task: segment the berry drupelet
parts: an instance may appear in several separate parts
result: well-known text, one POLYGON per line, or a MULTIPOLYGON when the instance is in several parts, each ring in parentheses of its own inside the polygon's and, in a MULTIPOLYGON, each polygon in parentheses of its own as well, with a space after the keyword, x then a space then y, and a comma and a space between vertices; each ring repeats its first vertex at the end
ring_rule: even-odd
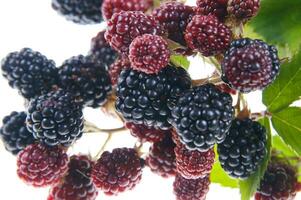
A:
POLYGON ((119 76, 121 72, 123 69, 127 69, 131 67, 130 60, 129 62, 128 58, 119 58, 119 59, 114 62, 114 63, 110 65, 109 69, 109 73, 112 85, 112 86, 116 86, 118 81, 119 76))
POLYGON ((72 21, 79 24, 92 24, 101 23, 103 20, 101 10, 100 10, 103 0, 52 0, 52 8, 62 15, 68 20, 72 21))
POLYGON ((44 55, 29 48, 23 48, 18 52, 14 52, 10 53, 7 57, 3 59, 1 64, 2 72, 3 76, 9 81, 9 85, 13 88, 18 89, 20 94, 27 99, 30 99, 51 91, 53 87, 56 87, 58 78, 57 69, 55 65, 54 61, 47 59, 44 55))
POLYGON ((213 56, 218 54, 223 53, 227 50, 230 44, 231 40, 231 30, 226 26, 222 23, 213 15, 207 16, 196 15, 192 19, 186 28, 185 37, 186 42, 189 48, 199 51, 202 55, 207 56, 213 56))
POLYGON ((95 108, 102 106, 106 102, 107 98, 110 93, 112 89, 110 78, 105 66, 99 62, 94 62, 92 58, 88 56, 79 55, 71 58, 65 61, 59 69, 59 77, 62 88, 72 93, 75 97, 76 101, 84 105, 85 106, 89 106, 95 108))
POLYGON ((131 63, 131 67, 136 70, 149 74, 157 74, 160 70, 168 65, 170 58, 171 54, 166 41, 162 37, 154 35, 148 34, 144 34, 144 35, 136 37, 133 41, 130 46, 129 54, 129 58, 131 63))
POLYGON ((218 145, 218 150, 219 158, 222 168, 231 176, 235 178, 239 178, 243 179, 247 178, 256 171, 261 162, 264 158, 267 152, 266 145, 266 128, 259 124, 259 123, 247 118, 243 120, 237 119, 234 120, 224 142, 218 145))
POLYGON ((147 74, 130 69, 123 70, 120 75, 117 90, 117 94, 116 107, 118 112, 120 112, 127 121, 137 124, 142 124, 159 129, 166 130, 172 127, 168 121, 171 117, 171 111, 180 94, 191 87, 191 80, 188 73, 182 68, 178 68, 171 66, 167 66, 156 75, 152 74, 147 74))
POLYGON ((104 0, 104 1, 101 8, 104 18, 107 20, 112 19, 110 18, 114 15, 112 14, 118 13, 122 11, 137 11, 146 12, 152 5, 153 1, 151 0, 108 0, 104 0))
POLYGON ((97 188, 95 186, 92 181, 91 174, 93 163, 87 156, 80 155, 78 156, 72 156, 68 165, 68 170, 67 174, 60 183, 52 187, 49 195, 48 200, 95 200, 98 194, 97 188))
POLYGON ((145 15, 142 11, 122 11, 121 12, 114 14, 108 22, 108 27, 105 36, 106 39, 113 48, 120 53, 128 55, 130 45, 135 38, 144 34, 163 35, 165 34, 161 26, 153 17, 145 15))
POLYGON ((92 170, 92 177, 93 181, 97 188, 101 189, 105 194, 110 195, 116 195, 127 190, 131 190, 140 182, 142 175, 142 171, 143 163, 135 149, 125 148, 117 148, 111 152, 105 151, 97 161, 92 170))
POLYGON ((171 133, 167 134, 166 134, 165 138, 161 141, 155 143, 150 147, 148 156, 147 156, 146 160, 146 164, 151 170, 153 172, 165 178, 171 177, 175 176, 177 172, 176 165, 175 154, 174 149, 176 145, 175 144, 172 139, 171 134, 171 133))
POLYGON ((280 67, 280 63, 277 50, 274 46, 271 46, 260 40, 254 40, 247 38, 242 38, 244 39, 239 39, 232 42, 229 49, 226 52, 222 64, 223 80, 227 83, 233 88, 241 92, 246 93, 257 90, 261 90, 265 88, 274 81, 276 77, 279 73, 280 67))
POLYGON ((200 15, 213 15, 219 18, 219 20, 224 21, 224 20, 228 13, 227 14, 227 9, 228 1, 230 0, 197 0, 197 13, 200 15))
POLYGON ((17 165, 17 173, 20 179, 21 179, 28 184, 36 187, 40 187, 47 186, 57 183, 62 177, 68 169, 68 157, 62 148, 58 147, 48 147, 41 144, 32 144, 27 147, 22 151, 18 154, 17 165))
POLYGON ((205 200, 207 194, 209 190, 210 181, 208 176, 204 178, 194 179, 186 179, 182 177, 179 175, 177 175, 173 184, 173 188, 175 196, 176 196, 176 200, 205 200))
POLYGON ((30 132, 33 133, 34 137, 41 142, 49 146, 61 145, 65 146, 69 146, 76 140, 82 136, 83 122, 83 117, 82 108, 75 101, 73 95, 60 89, 58 90, 47 94, 31 100, 28 108, 27 119, 27 127, 30 132))
POLYGON ((98 33, 96 37, 92 38, 91 42, 91 46, 89 54, 95 62, 99 62, 106 66, 106 68, 110 68, 108 67, 113 63, 114 63, 118 56, 117 52, 111 48, 111 47, 107 42, 104 37, 105 31, 102 31, 98 33))
POLYGON ((231 0, 228 7, 228 12, 229 14, 234 16, 238 19, 250 19, 250 18, 255 16, 258 12, 260 7, 260 0, 231 0))
POLYGON ((194 11, 192 7, 182 4, 184 3, 176 2, 168 2, 163 4, 159 7, 154 10, 152 14, 155 19, 160 22, 165 30, 168 34, 168 38, 182 45, 186 45, 186 43, 184 38, 184 34, 187 25, 194 15, 194 11))
POLYGON ((234 117, 234 110, 232 106, 232 99, 230 95, 222 92, 213 85, 211 84, 207 84, 201 86, 195 87, 185 92, 179 99, 172 111, 172 123, 176 129, 180 140, 186 147, 189 150, 197 150, 201 152, 206 152, 213 147, 215 143, 219 143, 223 142, 229 129, 234 117))
POLYGON ((3 120, 3 124, 0 130, 0 137, 2 140, 7 151, 8 151, 15 155, 19 153, 22 150, 29 145, 34 143, 36 141, 35 140, 32 134, 27 130, 26 123, 26 113, 24 112, 13 112, 9 115, 4 117, 3 120))

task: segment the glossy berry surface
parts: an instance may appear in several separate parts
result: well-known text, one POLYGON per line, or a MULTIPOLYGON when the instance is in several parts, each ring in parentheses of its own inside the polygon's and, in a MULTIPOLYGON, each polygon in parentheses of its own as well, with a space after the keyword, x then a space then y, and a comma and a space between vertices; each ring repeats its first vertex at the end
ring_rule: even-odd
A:
POLYGON ((123 69, 127 69, 131 67, 130 60, 129 62, 128 58, 119 58, 119 59, 114 62, 114 63, 110 65, 109 69, 109 73, 112 85, 112 86, 116 86, 118 81, 119 76, 121 72, 123 69))
POLYGON ((241 19, 248 19, 256 15, 259 10, 260 6, 260 0, 232 0, 229 5, 228 8, 228 12, 236 17, 236 18, 241 19))
POLYGON ((227 7, 229 0, 197 0, 197 13, 200 15, 213 15, 217 17, 222 21, 224 20, 228 13, 227 12, 227 7))

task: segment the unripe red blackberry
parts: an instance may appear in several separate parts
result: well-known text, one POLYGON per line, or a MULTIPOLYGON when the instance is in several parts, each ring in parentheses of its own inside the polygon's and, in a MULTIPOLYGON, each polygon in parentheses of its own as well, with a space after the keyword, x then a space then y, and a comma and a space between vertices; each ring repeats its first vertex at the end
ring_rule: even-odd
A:
POLYGON ((206 152, 200 152, 196 150, 192 151, 188 150, 183 144, 179 143, 178 142, 175 148, 176 160, 176 161, 178 173, 183 177, 187 179, 194 179, 203 178, 209 175, 212 169, 215 159, 215 154, 213 149, 211 149, 206 152))
POLYGON ((119 58, 119 59, 114 62, 114 63, 110 65, 109 69, 109 73, 112 85, 112 86, 116 86, 118 81, 119 76, 121 72, 123 69, 127 69, 131 67, 130 61, 126 58, 119 58))
POLYGON ((142 175, 142 170, 143 164, 138 155, 136 150, 128 148, 116 148, 111 153, 107 151, 103 153, 94 166, 92 170, 92 177, 93 181, 97 188, 101 189, 105 194, 110 195, 116 195, 127 190, 131 190, 140 182, 142 175))
POLYGON ((108 27, 105 36, 106 39, 113 48, 120 53, 128 55, 130 45, 135 38, 144 34, 163 35, 165 34, 161 26, 153 17, 145 15, 143 12, 137 11, 121 11, 121 12, 114 14, 108 22, 108 27))
POLYGON ((117 59, 118 55, 116 51, 108 44, 104 37, 105 31, 100 31, 91 41, 91 47, 89 53, 89 54, 93 59, 96 62, 100 62, 107 68, 117 59))
POLYGON ((227 15, 227 9, 228 1, 230 0, 197 0, 197 13, 201 15, 214 15, 223 21, 227 15))
POLYGON ((187 91, 181 95, 172 111, 172 123, 176 130, 180 141, 185 145, 188 150, 197 150, 201 152, 206 152, 210 149, 217 143, 223 142, 229 129, 234 117, 234 110, 232 106, 232 99, 230 95, 222 92, 213 85, 211 84, 207 84, 201 86, 195 87, 187 91))
POLYGON ((97 189, 93 183, 91 177, 91 173, 93 162, 86 156, 72 156, 68 165, 68 172, 64 178, 63 178, 59 184, 53 186, 48 197, 48 200, 95 200, 98 194, 97 189))
POLYGON ((261 90, 265 88, 274 81, 276 77, 279 73, 280 67, 280 62, 278 57, 278 53, 277 49, 273 46, 271 46, 260 40, 254 40, 247 38, 242 39, 234 40, 231 44, 229 49, 226 52, 222 64, 223 80, 227 83, 233 88, 241 92, 247 93, 256 90, 261 90))
POLYGON ((272 161, 268 166, 263 178, 260 183, 260 185, 255 196, 255 200, 292 200, 295 198, 296 194, 299 189, 300 186, 297 179, 297 170, 292 166, 287 163, 283 163, 278 161, 272 161))
POLYGON ((0 137, 2 140, 7 151, 8 151, 15 155, 25 148, 29 145, 34 143, 36 141, 32 134, 27 130, 26 123, 26 113, 24 112, 13 112, 9 115, 4 117, 3 120, 3 124, 0 130, 0 137))
POLYGON ((168 65, 170 58, 170 51, 167 43, 162 37, 154 35, 148 34, 144 34, 144 35, 136 37, 133 41, 130 46, 129 54, 129 58, 131 63, 131 67, 136 70, 149 74, 157 74, 160 70, 168 65))
POLYGON ((228 5, 228 10, 229 14, 234 16, 239 19, 248 19, 256 15, 259 10, 260 6, 260 0, 231 0, 229 6, 228 5))
POLYGON ((219 158, 222 168, 231 176, 235 178, 239 178, 243 179, 247 178, 256 171, 264 158, 267 152, 266 145, 266 130, 264 126, 257 122, 253 121, 250 119, 239 120, 241 119, 235 119, 232 123, 230 130, 226 137, 225 141, 218 145, 218 150, 219 158))
POLYGON ((163 131, 165 130, 159 130, 152 127, 149 127, 142 124, 136 124, 128 122, 124 125, 130 130, 131 135, 138 138, 140 142, 144 143, 145 142, 151 142, 153 143, 161 141, 166 135, 170 133, 170 131, 169 130, 163 131))
POLYGON ((113 14, 118 13, 122 11, 139 11, 146 12, 152 5, 153 1, 151 0, 108 0, 104 0, 101 8, 103 15, 106 20, 110 20, 113 15, 113 14))
POLYGON ((213 56, 225 52, 228 48, 230 44, 231 40, 231 30, 217 19, 214 15, 205 16, 197 15, 192 18, 192 19, 186 28, 185 37, 186 42, 189 48, 199 51, 202 55, 207 56, 213 56))
POLYGON ((171 134, 170 132, 168 135, 167 133, 165 137, 162 141, 154 143, 149 149, 149 153, 146 159, 146 164, 151 170, 153 172, 165 178, 171 177, 176 175, 177 171, 176 166, 175 154, 174 149, 176 145, 175 144, 172 139, 171 134))
POLYGON ((209 190, 210 181, 208 176, 204 178, 194 179, 186 179, 182 177, 179 175, 177 175, 173 184, 173 188, 175 196, 176 196, 176 200, 205 200, 207 194, 209 190))
POLYGON ((168 38, 182 45, 186 45, 186 43, 184 38, 184 34, 187 25, 194 15, 195 13, 192 7, 182 4, 184 3, 176 2, 168 2, 163 4, 162 4, 157 8, 153 11, 152 16, 157 20, 158 20, 168 34, 168 38))
POLYGON ((27 183, 36 187, 41 187, 50 185, 58 182, 66 172, 68 168, 68 156, 62 148, 58 147, 50 147, 44 146, 40 144, 32 144, 26 148, 18 154, 17 165, 17 173, 20 179, 21 179, 27 183))

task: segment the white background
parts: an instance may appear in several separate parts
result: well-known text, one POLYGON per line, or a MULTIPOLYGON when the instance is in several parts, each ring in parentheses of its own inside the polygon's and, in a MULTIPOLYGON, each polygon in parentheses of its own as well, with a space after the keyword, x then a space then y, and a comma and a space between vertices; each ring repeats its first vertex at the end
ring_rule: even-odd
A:
MULTIPOLYGON (((98 33, 105 26, 101 25, 86 26, 78 25, 67 21, 51 9, 50 0, 0 0, 0 58, 4 57, 10 52, 19 50, 24 47, 29 47, 44 54, 49 58, 54 59, 59 67, 63 60, 75 55, 84 54, 89 50, 90 43, 90 39, 98 33)), ((28 186, 17 178, 16 173, 16 159, 10 154, 5 151, 0 141, 0 181, 1 199, 6 200, 15 200, 19 199, 28 200, 41 200, 46 199, 49 188, 38 189, 28 186)), ((133 191, 122 194, 117 197, 106 197, 100 191, 98 199, 104 200, 108 199, 117 200, 155 199, 164 200, 170 200, 174 199, 172 192, 172 179, 165 179, 153 174, 145 168, 142 181, 133 191)), ((1 75, 0 80, 0 117, 1 119, 12 111, 24 111, 23 100, 16 91, 10 88, 1 75)), ((100 147, 106 135, 102 134, 91 134, 82 138, 75 146, 71 152, 79 152, 95 154, 100 147)), ((222 188, 212 183, 207 199, 211 200, 215 199, 236 200, 240 199, 238 190, 222 188)), ((105 127, 119 126, 118 122, 107 118, 98 110, 89 109, 84 111, 87 119, 96 123, 101 127, 105 127)), ((126 133, 119 133, 114 138, 108 149, 116 147, 132 147, 136 141, 126 133)), ((249 95, 249 99, 252 99, 251 106, 254 111, 260 111, 264 109, 263 105, 259 103, 261 99, 259 92, 249 95)), ((198 76, 209 68, 204 67, 202 62, 196 60, 194 68, 194 76, 198 76)))

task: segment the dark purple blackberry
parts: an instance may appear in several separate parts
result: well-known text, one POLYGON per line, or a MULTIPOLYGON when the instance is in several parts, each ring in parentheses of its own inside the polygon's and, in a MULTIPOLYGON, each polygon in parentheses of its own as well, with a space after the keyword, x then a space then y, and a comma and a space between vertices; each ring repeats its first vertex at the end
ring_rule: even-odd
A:
POLYGON ((27 118, 27 127, 29 131, 33 133, 34 137, 43 143, 49 146, 61 145, 66 146, 71 145, 74 141, 82 136, 83 124, 83 117, 82 108, 76 103, 72 94, 59 89, 59 90, 41 96, 30 101, 28 109, 27 118))
POLYGON ((266 145, 266 129, 261 125, 257 122, 253 121, 250 119, 239 120, 241 119, 235 119, 232 123, 231 127, 227 136, 224 142, 218 145, 218 150, 219 158, 222 168, 231 176, 235 178, 239 178, 243 179, 247 178, 256 171, 261 162, 264 158, 267 152, 266 145))
POLYGON ((197 13, 200 15, 214 15, 220 19, 218 20, 224 21, 224 20, 228 13, 227 12, 227 7, 229 0, 197 0, 196 5, 197 3, 197 13))
POLYGON ((90 24, 101 23, 103 20, 101 11, 101 7, 103 0, 52 0, 52 8, 62 15, 68 20, 72 21, 79 24, 90 24))
POLYGON ((112 87, 109 74, 104 65, 100 62, 94 62, 92 58, 80 55, 71 58, 65 61, 59 69, 59 77, 62 88, 72 93, 75 97, 76 101, 86 106, 89 106, 95 108, 101 106, 106 102, 108 94, 112 91, 112 87))
POLYGON ((91 48, 89 54, 90 55, 91 55, 96 62, 100 62, 108 68, 109 68, 110 65, 114 63, 118 56, 117 52, 111 48, 109 44, 106 41, 104 35, 105 31, 102 31, 98 33, 96 37, 94 37, 91 41, 91 48))
POLYGON ((143 124, 147 126, 165 130, 169 129, 171 125, 168 121, 171 117, 171 110, 175 104, 179 95, 183 92, 191 87, 191 80, 187 72, 182 68, 177 68, 172 66, 168 66, 155 75, 151 74, 147 74, 129 69, 124 70, 120 73, 117 89, 117 96, 116 105, 117 111, 119 111, 127 121, 137 124, 143 124))
POLYGON ((9 81, 9 85, 13 88, 18 89, 21 95, 28 99, 33 98, 42 94, 49 92, 53 87, 57 85, 57 70, 54 61, 47 59, 44 55, 29 48, 24 48, 17 52, 13 52, 7 55, 2 61, 1 67, 3 76, 9 81))
POLYGON ((230 95, 222 92, 213 85, 211 84, 201 85, 185 92, 179 99, 172 111, 172 123, 176 129, 179 136, 180 141, 186 146, 188 150, 197 150, 201 152, 205 152, 214 147, 214 144, 223 142, 229 129, 234 116, 234 110, 232 106, 232 99, 230 95))
POLYGON ((184 33, 187 25, 194 15, 194 11, 192 7, 182 4, 184 3, 176 2, 168 2, 163 4, 159 7, 154 10, 152 14, 154 18, 160 22, 168 34, 168 38, 183 45, 187 45, 186 44, 184 37, 184 33))
POLYGON ((4 143, 6 150, 10 152, 15 155, 19 153, 22 150, 29 145, 34 143, 35 141, 34 137, 33 137, 32 133, 29 132, 26 127, 26 113, 24 112, 12 112, 11 114, 3 118, 3 124, 0 130, 0 136, 2 140, 4 143))
POLYGON ((260 40, 254 40, 247 38, 242 39, 234 40, 231 44, 229 49, 225 53, 224 59, 222 62, 223 80, 227 83, 233 88, 242 92, 247 93, 256 90, 261 90, 265 88, 274 81, 276 77, 279 73, 280 67, 280 62, 278 57, 278 53, 277 49, 273 46, 271 46, 260 40))
POLYGON ((229 14, 234 15, 236 18, 241 19, 249 19, 257 14, 259 10, 260 6, 260 0, 231 0, 228 6, 228 10, 229 14))

